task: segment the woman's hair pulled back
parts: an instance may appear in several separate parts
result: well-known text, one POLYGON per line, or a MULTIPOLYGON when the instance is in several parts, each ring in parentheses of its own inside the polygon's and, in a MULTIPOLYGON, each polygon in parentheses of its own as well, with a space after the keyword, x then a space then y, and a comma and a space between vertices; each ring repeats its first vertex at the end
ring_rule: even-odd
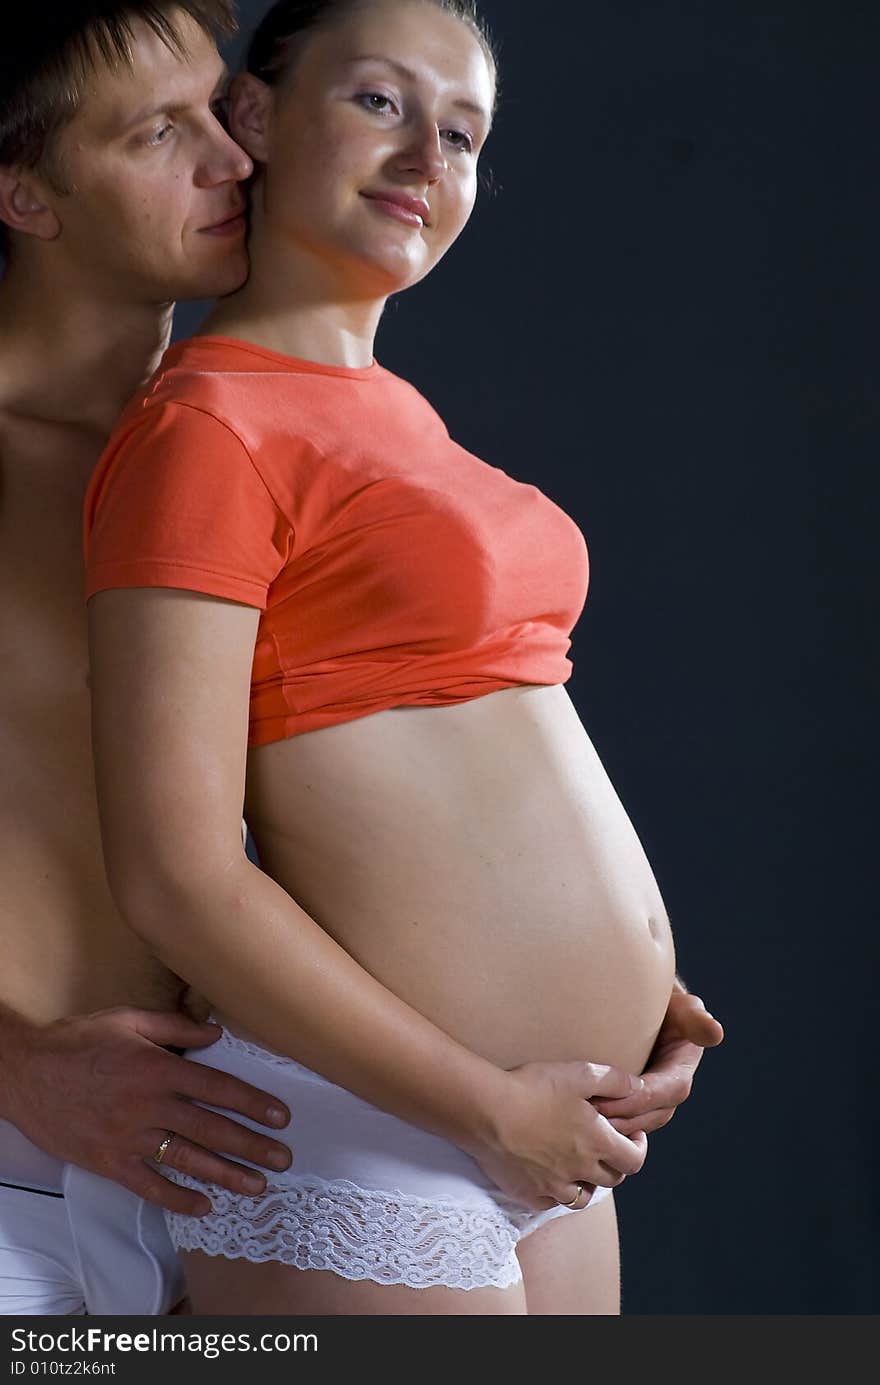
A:
MULTIPOLYGON (((294 68, 300 52, 310 34, 343 18, 347 12, 367 6, 372 0, 279 0, 263 18, 250 43, 246 64, 248 71, 270 85, 277 83, 294 68)), ((470 28, 481 44, 493 75, 497 74, 497 55, 493 41, 484 21, 478 11, 476 0, 425 0, 440 9, 458 18, 470 28)))

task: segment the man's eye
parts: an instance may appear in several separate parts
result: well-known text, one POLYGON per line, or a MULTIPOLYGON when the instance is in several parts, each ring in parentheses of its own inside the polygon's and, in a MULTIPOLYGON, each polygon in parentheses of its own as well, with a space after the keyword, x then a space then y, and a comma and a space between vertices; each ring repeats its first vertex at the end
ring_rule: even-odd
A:
POLYGON ((155 147, 165 142, 174 128, 171 123, 166 123, 152 132, 146 142, 150 146, 155 147))

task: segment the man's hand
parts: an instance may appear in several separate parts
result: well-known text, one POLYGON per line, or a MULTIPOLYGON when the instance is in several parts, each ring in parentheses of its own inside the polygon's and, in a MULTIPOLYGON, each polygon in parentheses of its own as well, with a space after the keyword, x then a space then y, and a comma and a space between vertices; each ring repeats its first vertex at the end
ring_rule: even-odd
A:
POLYGON ((591 1103, 619 1133, 630 1136, 639 1131, 652 1132, 668 1124, 677 1109, 690 1095, 694 1075, 706 1048, 717 1046, 725 1036, 722 1027, 706 1010, 701 999, 687 992, 677 983, 642 1079, 642 1088, 633 1095, 617 1099, 594 1099, 591 1103))
POLYGON ((221 1029, 175 1013, 119 1008, 58 1021, 47 1026, 20 1028, 3 1043, 7 1116, 33 1143, 56 1157, 118 1182, 146 1200, 173 1212, 201 1216, 211 1209, 207 1197, 165 1179, 150 1160, 169 1133, 173 1135, 161 1164, 237 1192, 256 1195, 266 1186, 263 1175, 221 1157, 223 1153, 279 1171, 290 1166, 291 1150, 227 1117, 194 1104, 199 1101, 246 1117, 258 1124, 281 1129, 290 1123, 290 1112, 281 1101, 227 1074, 168 1052, 166 1047, 203 1048, 220 1038, 221 1029))

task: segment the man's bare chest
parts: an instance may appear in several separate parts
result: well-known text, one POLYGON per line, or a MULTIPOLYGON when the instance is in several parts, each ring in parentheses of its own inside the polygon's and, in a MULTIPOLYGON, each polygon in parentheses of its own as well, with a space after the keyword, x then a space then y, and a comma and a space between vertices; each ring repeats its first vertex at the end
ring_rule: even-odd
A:
POLYGON ((97 456, 98 440, 47 425, 19 424, 0 417, 0 591, 0 657, 4 671, 0 689, 0 712, 21 704, 22 696, 39 701, 44 697, 87 698, 87 649, 81 537, 81 508, 86 486, 97 456))

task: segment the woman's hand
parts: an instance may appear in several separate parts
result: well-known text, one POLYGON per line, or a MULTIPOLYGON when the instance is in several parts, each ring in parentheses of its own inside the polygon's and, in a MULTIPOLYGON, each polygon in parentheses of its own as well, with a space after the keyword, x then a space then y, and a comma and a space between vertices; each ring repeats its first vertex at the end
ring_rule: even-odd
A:
POLYGON ((509 1195, 532 1210, 546 1210, 548 1205, 572 1202, 581 1183, 586 1188, 579 1206, 586 1206, 596 1186, 616 1187, 629 1175, 639 1172, 647 1154, 647 1137, 643 1132, 621 1135, 590 1103, 594 1097, 623 1099, 640 1090, 641 1080, 615 1068, 584 1062, 532 1062, 506 1073, 506 1091, 494 1120, 492 1135, 479 1147, 468 1150, 486 1174, 509 1195))

